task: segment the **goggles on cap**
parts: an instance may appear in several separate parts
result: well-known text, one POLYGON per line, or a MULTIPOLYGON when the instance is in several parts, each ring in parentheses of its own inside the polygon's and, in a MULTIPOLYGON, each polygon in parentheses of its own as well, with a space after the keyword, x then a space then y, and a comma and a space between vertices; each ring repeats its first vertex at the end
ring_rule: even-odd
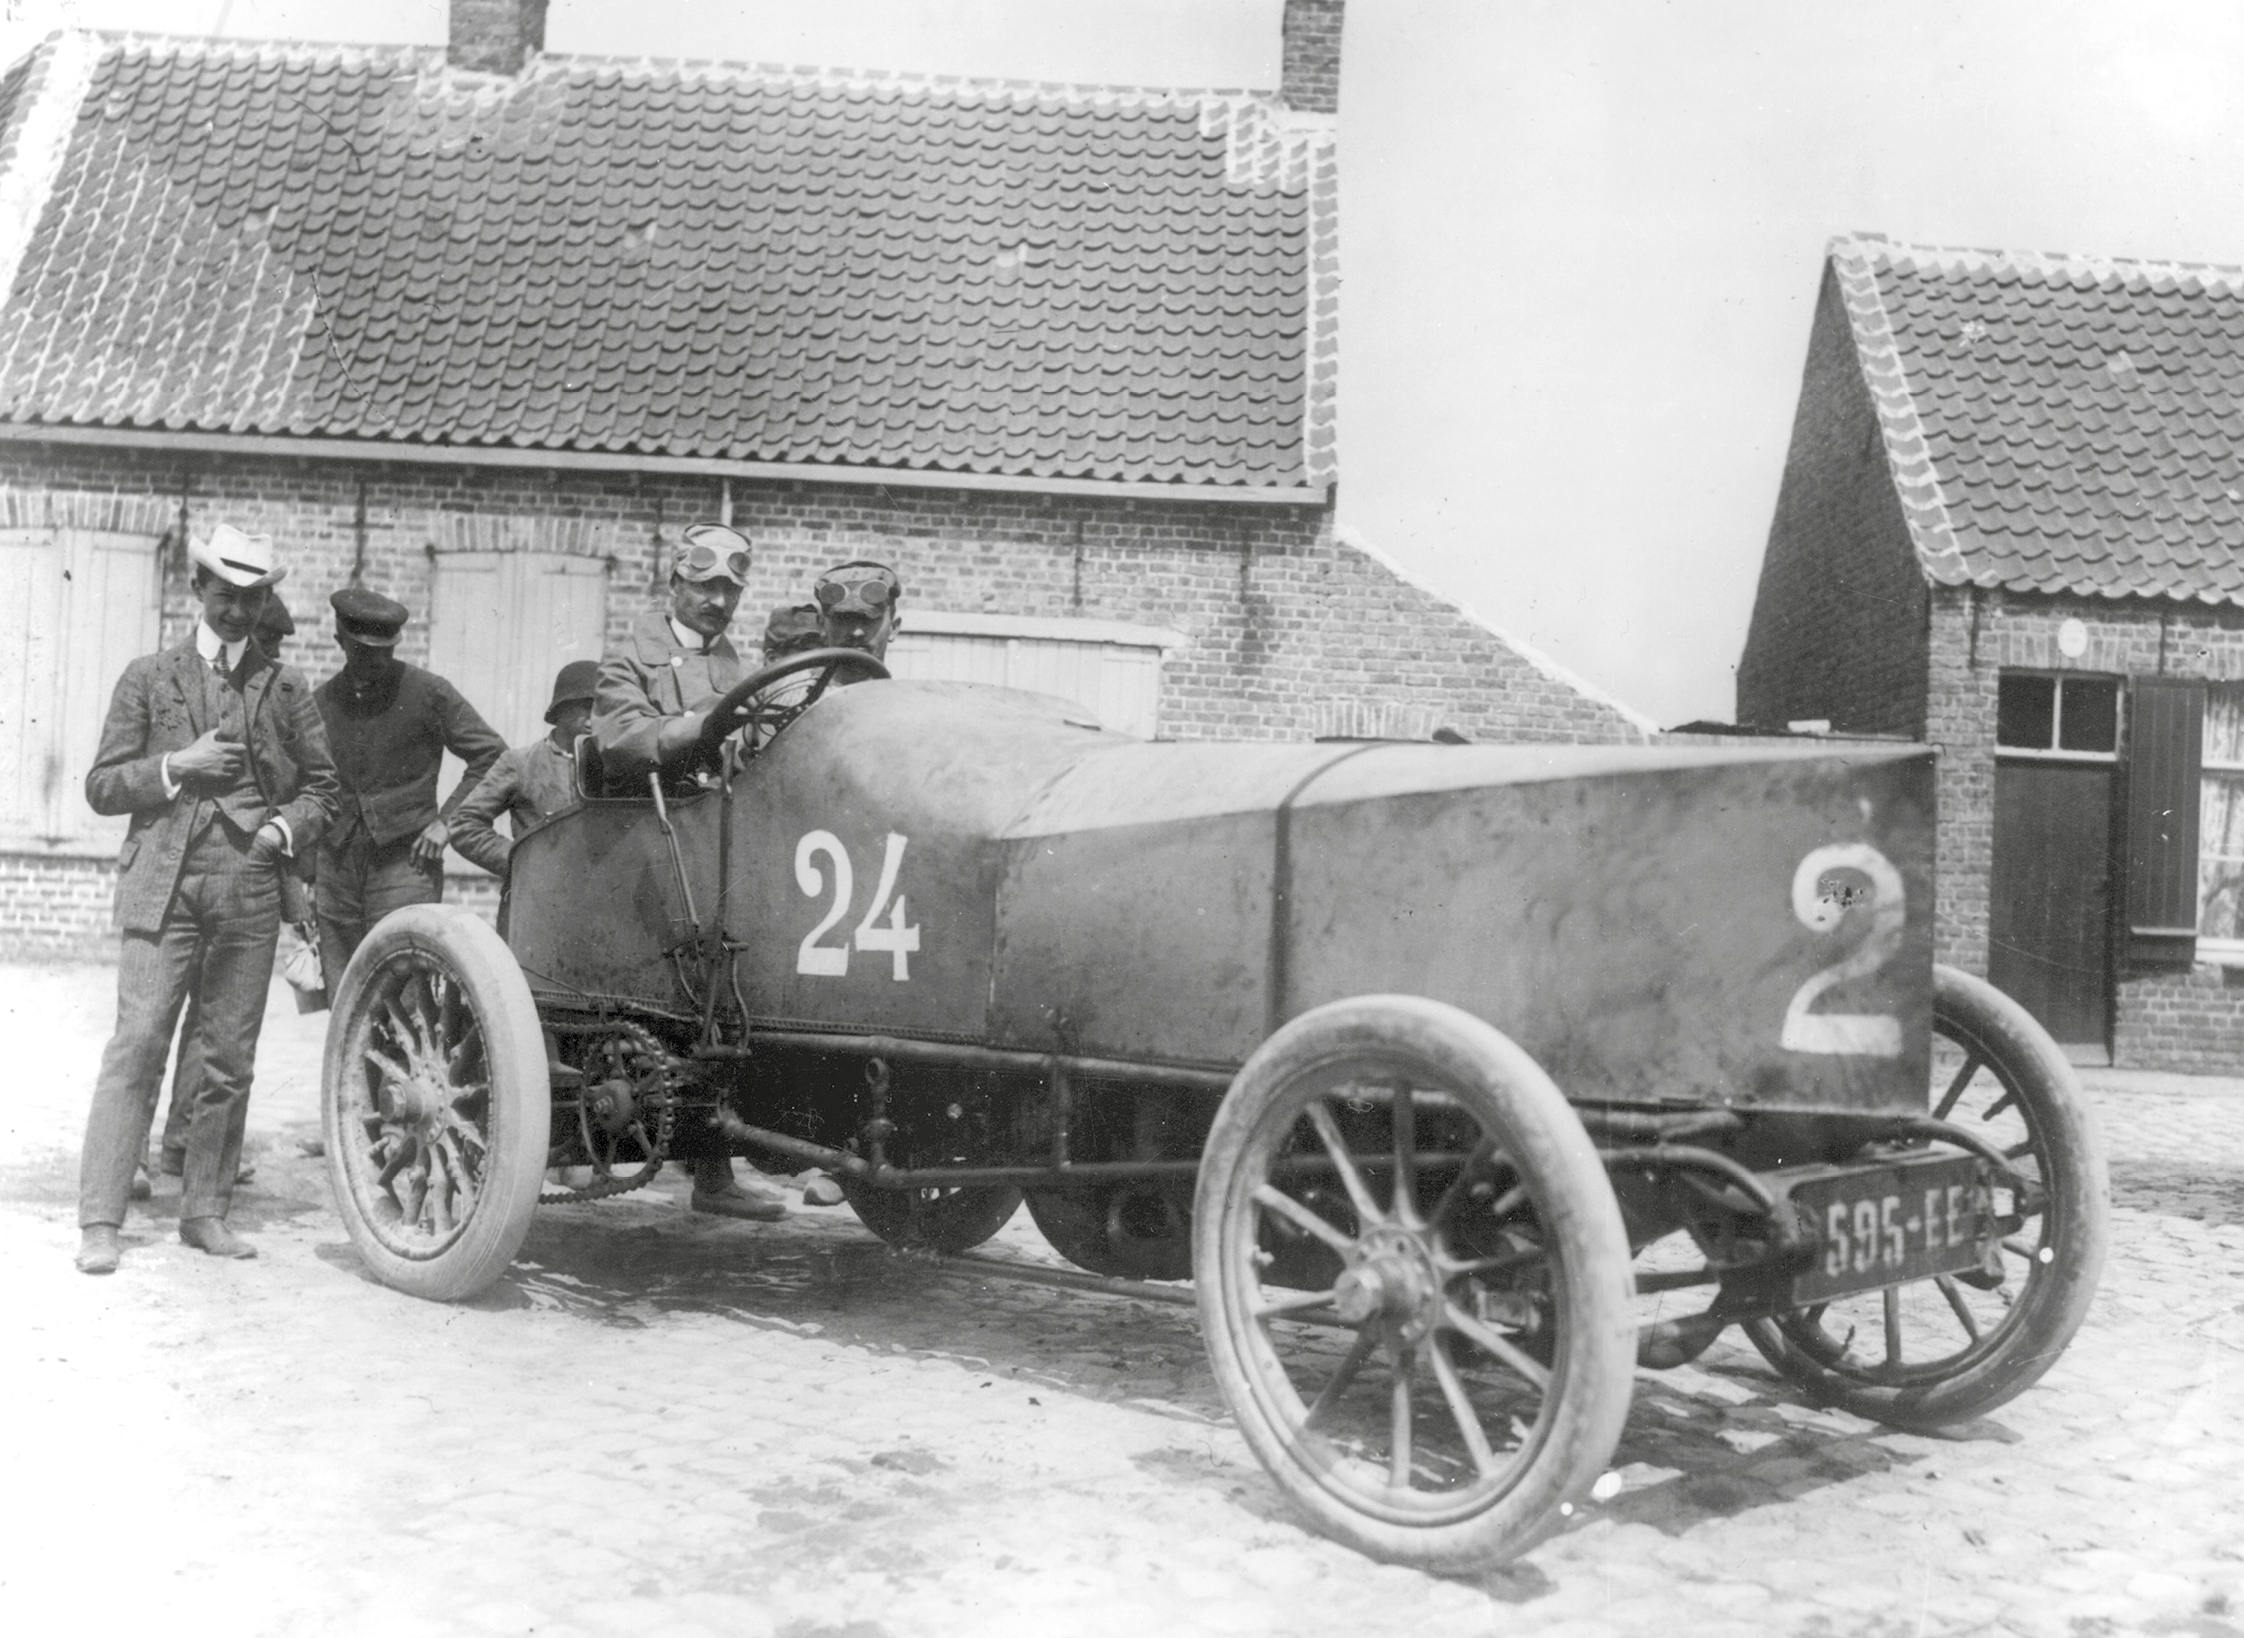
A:
POLYGON ((689 579, 700 580, 721 573, 744 585, 750 568, 750 553, 745 547, 720 543, 740 540, 739 536, 729 529, 706 529, 698 526, 686 532, 682 549, 673 566, 673 571, 689 579))
POLYGON ((890 575, 877 571, 853 578, 821 578, 815 586, 815 595, 821 608, 831 612, 850 602, 860 604, 869 612, 877 613, 899 593, 897 583, 890 575))

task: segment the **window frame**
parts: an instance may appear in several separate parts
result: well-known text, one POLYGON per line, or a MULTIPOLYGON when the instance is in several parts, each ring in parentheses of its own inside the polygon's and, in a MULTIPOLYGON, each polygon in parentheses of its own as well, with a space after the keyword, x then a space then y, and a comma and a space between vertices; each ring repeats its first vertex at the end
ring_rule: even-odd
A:
POLYGON ((1997 688, 1995 756, 2003 760, 2116 766, 2121 759, 2122 729, 2128 694, 2127 679, 2114 673, 2076 670, 2053 670, 2035 667, 2006 667, 1998 674, 1997 688), (2003 678, 2047 678, 2057 685, 2053 691, 2049 746, 2037 748, 2005 745, 2000 742, 2000 688, 2003 678), (2115 694, 2114 746, 2109 752, 2060 749, 2063 734, 2065 686, 2067 682, 2109 683, 2115 694))
MULTIPOLYGON (((2244 967, 2244 937, 2228 938, 2207 937, 2202 933, 2203 899, 2199 900, 2200 932, 2196 947, 2199 960, 2224 967, 2244 967)), ((2244 782, 2244 758, 2224 759, 2201 753, 2199 771, 2199 790, 2201 803, 2206 779, 2210 776, 2232 777, 2244 782)), ((2244 697, 2244 679, 2208 679, 2206 708, 2209 728, 2215 690, 2226 689, 2244 697)), ((2209 851, 2208 842, 2201 829, 2199 841, 2200 870, 2209 851)))

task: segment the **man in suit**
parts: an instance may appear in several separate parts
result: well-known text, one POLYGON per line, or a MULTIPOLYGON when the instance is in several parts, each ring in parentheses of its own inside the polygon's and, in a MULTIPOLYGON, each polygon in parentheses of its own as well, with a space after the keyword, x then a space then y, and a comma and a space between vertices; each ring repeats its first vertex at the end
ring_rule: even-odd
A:
POLYGON ((247 1099, 273 964, 285 860, 316 843, 335 810, 336 780, 322 723, 304 678, 269 659, 249 638, 279 571, 270 540, 221 525, 189 546, 201 616, 190 641, 131 662, 116 687, 85 789, 96 813, 131 815, 120 858, 115 917, 122 933, 117 1024, 103 1057, 89 1116, 81 1166, 79 1269, 99 1275, 115 1271, 135 1164, 142 1157, 175 1025, 190 984, 199 984, 198 1040, 204 1065, 191 1094, 179 1233, 183 1241, 218 1257, 255 1255, 226 1222, 241 1144, 235 1106, 247 1099))
MULTIPOLYGON (((748 673, 726 632, 749 576, 751 542, 725 524, 699 523, 686 528, 670 576, 668 609, 642 614, 622 646, 600 662, 591 731, 607 776, 622 788, 644 791, 648 772, 678 773, 690 768, 708 707, 748 673)), ((752 1177, 745 1186, 734 1175, 729 1152, 718 1148, 693 1157, 693 1210, 758 1221, 776 1220, 785 1214, 784 1196, 777 1188, 752 1177)))
POLYGON ((318 687, 315 698, 334 753, 340 784, 339 816, 322 841, 317 864, 317 903, 323 973, 332 993, 366 932, 392 909, 441 900, 443 859, 453 813, 506 748, 504 741, 446 679, 397 659, 394 651, 409 613, 404 605, 368 589, 350 586, 331 595, 337 640, 346 658, 343 669, 318 687), (466 765, 462 777, 440 811, 435 797, 443 758, 448 750, 466 765))
MULTIPOLYGON (((183 1177, 186 1137, 194 1089, 201 1079, 202 1057, 199 1039, 200 1009, 196 985, 190 984, 180 1031, 168 1105, 160 1145, 158 1168, 167 1176, 183 1177)), ((295 632, 294 620, 277 592, 270 592, 250 634, 255 645, 270 660, 278 662, 283 641, 295 632)), ((300 936, 311 918, 309 895, 297 866, 310 862, 307 856, 284 867, 281 877, 283 921, 296 925, 300 936)), ((151 1198, 153 1192, 145 1167, 134 1178, 131 1196, 135 1200, 151 1198)), ((255 1166, 245 1151, 241 1157, 235 1178, 237 1187, 252 1182, 255 1166)), ((246 1123, 247 1096, 235 1105, 236 1128, 246 1123)))

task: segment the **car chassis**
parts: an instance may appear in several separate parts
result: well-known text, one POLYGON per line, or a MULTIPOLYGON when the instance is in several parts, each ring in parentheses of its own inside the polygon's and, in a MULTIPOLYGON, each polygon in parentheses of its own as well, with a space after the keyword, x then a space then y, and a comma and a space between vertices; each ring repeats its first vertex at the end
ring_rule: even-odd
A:
POLYGON ((1899 1427, 1933 1428, 1984 1414, 2042 1375, 2083 1320, 2105 1251, 2108 1184, 2093 1127, 2065 1057, 2015 1002, 1930 958, 1930 753, 1917 748, 1523 753, 1407 746, 1234 747, 1222 769, 1192 748, 1123 742, 1055 702, 957 686, 830 687, 886 674, 864 655, 826 649, 758 671, 711 713, 704 781, 605 796, 521 841, 500 934, 461 910, 421 906, 384 919, 339 980, 323 1075, 327 1153, 345 1225, 376 1275, 406 1292, 456 1301, 502 1275, 540 1202, 587 1201, 642 1186, 672 1159, 722 1152, 831 1171, 864 1224, 891 1244, 965 1256, 1027 1205, 1046 1240, 1079 1270, 1036 1277, 1196 1304, 1217 1384, 1249 1445, 1310 1523, 1376 1557, 1440 1568, 1486 1564, 1518 1553, 1582 1504, 1620 1440, 1635 1368, 1682 1365, 1735 1323, 1778 1371, 1820 1400, 1899 1427), (853 833, 883 858, 872 910, 844 937, 853 833), (976 927, 973 961, 932 961, 948 929, 976 927), (1443 902, 1421 923, 1407 887, 1432 870, 1443 902), (967 787, 957 768, 1004 752, 1013 771, 967 787), (910 876, 906 846, 937 851, 943 871, 910 876), (798 921, 831 896, 830 914, 796 945, 798 921), (1579 894, 1621 858, 1619 890, 1579 894))

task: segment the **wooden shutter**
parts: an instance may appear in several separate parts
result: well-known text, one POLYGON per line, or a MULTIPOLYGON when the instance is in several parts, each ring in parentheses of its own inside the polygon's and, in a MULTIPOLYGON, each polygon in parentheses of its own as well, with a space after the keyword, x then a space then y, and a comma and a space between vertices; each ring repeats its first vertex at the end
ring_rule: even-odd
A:
POLYGON ((9 844, 100 855, 116 850, 128 825, 125 816, 97 817, 86 804, 83 786, 116 683, 130 659, 155 650, 159 639, 156 537, 43 529, 0 531, 0 607, 14 611, 0 622, 0 838, 9 844))
POLYGON ((2206 690, 2201 682, 2160 677, 2137 677, 2130 680, 2126 788, 2126 956, 2137 965, 2188 965, 2195 957, 2199 874, 2200 766, 2206 690))
MULTIPOLYGON (((435 560, 430 637, 430 669, 450 682, 510 745, 529 743, 547 731, 544 716, 556 671, 571 660, 600 658, 603 646, 607 565, 604 559, 540 552, 465 552, 440 554, 435 560)), ((439 798, 448 797, 464 769, 447 753, 440 776, 439 798)), ((463 875, 481 872, 456 854, 448 854, 448 868, 463 875)))

